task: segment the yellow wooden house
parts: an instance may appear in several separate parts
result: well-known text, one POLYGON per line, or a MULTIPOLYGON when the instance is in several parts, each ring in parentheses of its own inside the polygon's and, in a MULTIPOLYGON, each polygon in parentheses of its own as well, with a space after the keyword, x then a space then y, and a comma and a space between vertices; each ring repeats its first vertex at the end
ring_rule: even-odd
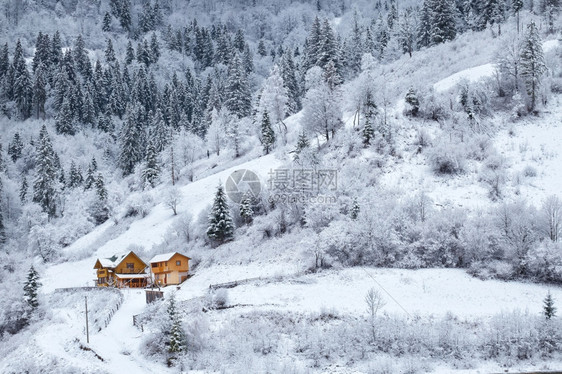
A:
POLYGON ((94 268, 96 270, 98 287, 116 287, 120 288, 127 287, 146 287, 150 278, 150 274, 146 272, 147 264, 143 261, 133 252, 131 251, 120 255, 115 255, 109 258, 101 258, 96 261, 94 268))
POLYGON ((190 258, 177 252, 168 253, 157 255, 150 260, 150 269, 154 276, 154 284, 161 286, 172 285, 179 285, 187 279, 189 270, 189 262, 190 258))

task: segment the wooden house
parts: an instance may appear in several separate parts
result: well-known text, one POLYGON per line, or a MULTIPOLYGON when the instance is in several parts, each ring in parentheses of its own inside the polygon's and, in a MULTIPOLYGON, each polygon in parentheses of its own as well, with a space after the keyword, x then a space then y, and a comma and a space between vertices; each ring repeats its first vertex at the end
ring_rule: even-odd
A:
POLYGON ((190 258, 177 252, 173 252, 157 255, 150 260, 150 269, 154 276, 154 284, 161 286, 180 284, 186 280, 188 276, 190 258))
POLYGON ((146 272, 147 264, 138 257, 134 252, 131 251, 120 255, 115 255, 109 258, 101 258, 97 260, 94 267, 97 271, 97 287, 116 287, 120 288, 127 287, 146 287, 151 275, 146 272))

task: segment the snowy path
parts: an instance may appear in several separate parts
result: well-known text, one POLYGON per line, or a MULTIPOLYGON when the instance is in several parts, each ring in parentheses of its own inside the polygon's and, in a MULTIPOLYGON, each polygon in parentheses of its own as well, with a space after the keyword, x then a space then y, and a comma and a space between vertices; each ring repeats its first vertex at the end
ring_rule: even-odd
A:
POLYGON ((136 373, 162 373, 169 372, 162 363, 155 363, 144 358, 139 347, 142 340, 142 332, 132 325, 133 316, 142 312, 145 306, 145 295, 144 290, 130 289, 123 290, 124 300, 120 309, 116 312, 108 326, 104 329, 97 333, 91 334, 90 339, 90 347, 105 360, 105 365, 106 369, 113 373, 123 373, 127 372, 136 373))

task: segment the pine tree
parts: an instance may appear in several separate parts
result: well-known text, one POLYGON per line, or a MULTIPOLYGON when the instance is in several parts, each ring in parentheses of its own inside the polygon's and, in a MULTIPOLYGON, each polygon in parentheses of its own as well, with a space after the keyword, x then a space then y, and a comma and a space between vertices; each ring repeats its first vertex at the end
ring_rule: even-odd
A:
POLYGON ((58 134, 75 135, 75 130, 73 122, 73 112, 70 105, 70 100, 65 98, 61 107, 59 111, 56 116, 55 125, 56 130, 58 134))
POLYGON ((57 30, 53 36, 52 40, 51 41, 51 46, 50 55, 51 65, 55 67, 58 67, 63 58, 62 49, 62 44, 59 31, 57 30))
POLYGON ((94 174, 95 172, 93 168, 92 164, 90 164, 87 171, 86 176, 86 178, 84 180, 84 190, 88 190, 92 189, 95 185, 95 179, 94 174))
POLYGON ((152 187, 154 187, 160 172, 160 169, 157 158, 157 152, 154 146, 152 141, 149 141, 147 148, 146 155, 146 165, 142 173, 143 179, 152 187))
POLYGON ((363 139, 363 143, 366 147, 370 145, 371 141, 374 137, 374 129, 371 122, 371 119, 367 118, 366 118, 362 134, 363 139))
POLYGON ((106 62, 109 64, 111 64, 115 62, 116 61, 115 52, 113 46, 112 40, 108 38, 106 44, 105 54, 106 62))
POLYGON ((297 79, 296 74, 296 70, 293 59, 291 51, 284 52, 281 65, 281 73, 283 80, 283 84, 287 91, 288 98, 287 107, 287 111, 286 115, 288 115, 296 113, 302 109, 301 97, 300 93, 301 91, 297 79))
POLYGON ((2 211, 3 202, 2 201, 2 183, 0 179, 0 249, 4 243, 5 243, 7 238, 5 228, 2 211))
POLYGON ((5 43, 1 51, 0 52, 0 78, 4 78, 7 74, 9 70, 10 66, 9 57, 9 50, 8 43, 5 43))
POLYGON ((111 31, 111 20, 112 22, 111 14, 108 12, 106 12, 103 18, 102 25, 102 31, 107 32, 111 31))
POLYGON ((207 231, 207 235, 210 239, 219 244, 221 244, 232 239, 233 237, 234 227, 231 216, 229 207, 227 203, 227 198, 225 193, 223 187, 219 184, 215 197, 213 206, 209 216, 209 225, 207 231))
POLYGON ((544 57, 541 40, 539 33, 534 22, 531 22, 527 27, 527 31, 521 47, 521 53, 520 74, 525 84, 526 89, 531 101, 529 107, 529 111, 534 111, 536 106, 537 98, 543 74, 545 73, 547 69, 544 57))
POLYGON ((104 181, 102 174, 98 172, 98 176, 95 180, 96 201, 94 203, 93 210, 92 214, 97 224, 100 224, 106 221, 109 217, 109 210, 107 205, 108 193, 104 181))
POLYGON ((357 219, 360 212, 360 207, 357 198, 354 198, 352 204, 351 210, 350 211, 350 215, 351 219, 355 220, 357 219))
POLYGON ((8 147, 8 154, 11 158, 14 163, 22 156, 22 153, 24 146, 20 136, 18 132, 16 132, 11 142, 8 147))
POLYGON ((250 195, 249 194, 245 194, 242 199, 240 203, 240 212, 239 210, 240 215, 244 220, 246 223, 250 223, 252 220, 254 215, 254 211, 252 207, 252 199, 250 195))
POLYGON ((133 49, 131 41, 129 40, 126 48, 126 52, 125 63, 128 65, 132 63, 132 62, 135 58, 134 49, 133 49))
POLYGON ((269 153, 273 146, 275 142, 275 134, 271 126, 268 113, 266 110, 263 114, 261 124, 261 141, 265 154, 269 154, 269 153))
POLYGON ((28 183, 26 177, 24 176, 20 187, 19 194, 20 200, 22 204, 25 204, 27 200, 28 188, 28 183))
POLYGON ((554 305, 554 301, 550 292, 551 291, 549 291, 543 302, 543 313, 546 319, 549 320, 555 317, 557 309, 554 305))
POLYGON ((80 169, 76 167, 76 165, 74 161, 72 161, 70 167, 68 183, 68 187, 71 188, 75 188, 79 186, 83 183, 83 177, 80 169))
POLYGON ((34 192, 33 201, 39 204, 44 212, 46 212, 50 218, 54 217, 56 214, 57 188, 56 190, 57 178, 57 172, 55 164, 56 155, 53 149, 49 135, 45 125, 40 130, 36 153, 36 178, 34 182, 34 192))
POLYGON ((431 46, 452 40, 456 37, 456 8, 453 0, 431 0, 435 2, 432 9, 431 28, 431 46))
POLYGON ((38 298, 38 288, 42 285, 39 281, 39 275, 32 265, 28 272, 28 276, 23 288, 24 292, 24 297, 27 304, 31 307, 32 311, 36 310, 39 305, 38 298))
POLYGON ((132 21, 131 20, 131 4, 130 0, 122 0, 119 15, 119 19, 121 27, 126 30, 129 31, 131 30, 132 21))
POLYGON ((238 54, 236 54, 232 60, 228 70, 228 81, 226 89, 226 95, 228 98, 225 103, 228 109, 239 118, 248 116, 251 112, 251 94, 248 82, 248 78, 245 71, 238 54))
POLYGON ((123 124, 120 136, 120 146, 119 163, 124 175, 128 175, 132 173, 135 167, 142 159, 142 134, 138 125, 137 120, 140 110, 138 104, 127 109, 127 118, 123 124))
POLYGON ((555 30, 555 24, 556 16, 559 14, 561 6, 561 0, 543 0, 541 5, 544 7, 544 11, 548 26, 548 31, 552 34, 555 30))
POLYGON ((32 106, 33 84, 23 55, 23 51, 20 40, 18 40, 14 54, 13 63, 14 80, 13 93, 14 99, 16 102, 20 118, 25 120, 31 116, 32 106))
POLYGON ((32 106, 35 113, 37 120, 41 115, 44 120, 45 118, 45 104, 47 99, 46 84, 45 70, 44 66, 41 62, 35 71, 35 79, 33 87, 32 106))
POLYGON ((151 37, 150 46, 150 52, 151 58, 150 56, 151 63, 156 63, 159 59, 161 54, 160 51, 160 45, 157 37, 155 33, 153 33, 151 37))
POLYGON ((170 323, 169 338, 170 336, 168 352, 173 355, 180 353, 184 351, 184 335, 181 326, 181 319, 176 309, 175 300, 175 295, 171 294, 170 301, 167 310, 168 316, 170 323))
POLYGON ((419 111, 419 108, 420 104, 416 93, 413 88, 414 87, 410 87, 405 97, 405 101, 407 105, 408 104, 410 108, 407 112, 410 116, 416 117, 419 111))
POLYGON ((264 41, 262 40, 264 39, 260 39, 258 43, 257 51, 259 55, 263 57, 267 56, 267 53, 264 41))

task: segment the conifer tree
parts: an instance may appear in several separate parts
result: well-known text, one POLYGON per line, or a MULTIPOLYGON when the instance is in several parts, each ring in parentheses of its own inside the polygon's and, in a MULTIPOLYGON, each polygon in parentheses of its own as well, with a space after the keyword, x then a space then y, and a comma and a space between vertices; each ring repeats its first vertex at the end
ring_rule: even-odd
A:
POLYGON ((31 307, 32 311, 35 311, 39 305, 38 298, 38 288, 42 285, 39 281, 39 275, 32 265, 28 272, 27 279, 23 287, 24 291, 24 297, 27 304, 31 307))
POLYGON ((21 187, 20 185, 19 195, 21 203, 24 204, 27 202, 28 187, 28 183, 26 177, 24 176, 22 180, 21 187))
POLYGON ((549 290, 548 293, 543 302, 543 313, 546 319, 549 320, 555 317, 557 309, 554 305, 554 301, 550 292, 549 290))
POLYGON ((95 171, 93 169, 92 165, 90 164, 87 171, 86 177, 84 181, 84 190, 88 190, 92 189, 95 185, 95 179, 94 175, 95 171))
POLYGON ((248 82, 248 78, 245 71, 238 54, 236 54, 232 60, 228 70, 228 81, 226 89, 226 95, 228 98, 225 103, 228 109, 239 118, 247 116, 251 113, 251 94, 248 82))
POLYGON ((121 0, 121 3, 119 15, 119 19, 121 27, 127 31, 131 31, 132 22, 131 17, 131 4, 130 0, 121 0))
POLYGON ((160 51, 160 45, 157 37, 155 33, 153 33, 151 37, 150 46, 150 57, 151 63, 156 63, 159 59, 161 54, 160 51))
POLYGON ((434 2, 432 10, 431 25, 431 46, 452 40, 456 37, 456 8, 453 0, 431 0, 434 2))
POLYGON ((96 193, 96 199, 94 203, 93 210, 93 216, 97 224, 101 224, 107 220, 109 216, 109 210, 107 205, 108 193, 104 181, 102 174, 98 173, 94 185, 96 193))
POLYGON ((287 91, 288 100, 287 105, 287 111, 286 115, 294 114, 301 110, 302 108, 300 89, 296 76, 296 71, 291 51, 287 50, 283 55, 281 66, 281 75, 283 79, 283 84, 287 91))
POLYGON ((13 91, 14 100, 16 101, 19 117, 25 120, 31 116, 32 106, 33 84, 23 55, 23 51, 20 40, 18 40, 14 54, 13 63, 14 82, 13 91))
POLYGON ((112 21, 111 14, 108 12, 106 12, 103 18, 102 25, 102 31, 107 32, 111 31, 111 19, 112 21))
POLYGON ((252 199, 250 195, 246 193, 243 197, 240 203, 240 215, 244 220, 246 223, 250 223, 252 220, 254 215, 254 211, 252 207, 252 199))
POLYGON ((56 190, 57 178, 57 172, 55 164, 56 155, 53 149, 49 134, 44 124, 39 133, 39 139, 37 143, 36 158, 36 178, 34 182, 34 192, 33 201, 39 204, 44 212, 46 212, 50 218, 54 217, 56 214, 57 188, 56 190))
POLYGON ((419 111, 419 108, 420 104, 416 93, 413 88, 414 87, 410 87, 405 97, 405 103, 409 105, 410 109, 408 110, 408 114, 413 115, 411 116, 416 117, 419 111))
POLYGON ((61 107, 59 111, 56 116, 55 125, 56 130, 58 134, 75 135, 75 130, 73 122, 73 111, 70 104, 70 100, 65 98, 61 107))
POLYGON ((83 182, 83 177, 79 168, 77 168, 75 162, 71 161, 70 169, 69 173, 68 186, 70 188, 74 188, 80 186, 83 182))
POLYGON ((261 140, 265 154, 269 154, 269 153, 273 146, 275 142, 275 134, 271 126, 268 113, 267 111, 264 111, 262 118, 261 125, 261 140))
POLYGON ((63 59, 62 48, 62 44, 60 34, 58 30, 57 30, 53 36, 51 43, 50 55, 51 65, 55 67, 58 67, 60 63, 63 59))
POLYGON ((267 51, 263 39, 260 39, 258 43, 257 51, 259 55, 263 57, 267 56, 267 51))
POLYGON ((115 62, 116 61, 115 52, 113 46, 112 40, 109 38, 108 37, 106 44, 105 54, 106 62, 109 64, 111 64, 115 62))
POLYGON ((10 67, 9 56, 9 50, 8 43, 5 43, 0 52, 0 78, 4 78, 7 74, 10 67))
POLYGON ((32 106, 35 113, 37 120, 41 115, 44 120, 45 118, 45 104, 47 99, 45 70, 44 66, 41 62, 35 71, 35 79, 33 87, 32 106))
POLYGON ((5 227, 3 218, 2 209, 3 204, 2 199, 2 183, 0 179, 0 249, 4 243, 5 243, 7 238, 6 235, 5 227))
POLYGON ((146 154, 146 165, 142 173, 143 179, 152 187, 154 187, 160 172, 160 169, 157 158, 157 152, 153 143, 151 139, 148 144, 146 154))
POLYGON ((172 359, 176 358, 173 355, 183 352, 185 348, 184 345, 184 335, 181 326, 181 319, 176 308, 175 301, 175 295, 171 294, 170 301, 167 309, 168 317, 170 322, 170 326, 169 337, 170 337, 168 350, 170 354, 172 354, 172 359))
POLYGON ((131 41, 129 39, 126 49, 126 53, 125 62, 127 65, 131 64, 135 57, 134 49, 133 49, 131 41))
POLYGON ((371 141, 374 137, 374 129, 372 125, 371 120, 370 118, 366 118, 365 121, 364 127, 362 132, 363 142, 364 146, 366 147, 370 145, 371 141))
POLYGON ((120 144, 119 164, 122 170, 124 175, 131 174, 138 162, 142 161, 142 134, 137 122, 137 117, 140 111, 138 104, 127 109, 127 118, 123 124, 119 140, 120 144))
POLYGON ((19 132, 16 132, 13 138, 8 147, 8 154, 11 158, 13 162, 15 162, 22 156, 22 152, 24 147, 23 143, 19 134, 19 132))
POLYGON ((352 206, 350 211, 350 215, 351 219, 355 220, 357 219, 360 212, 360 207, 357 198, 354 198, 353 201, 352 206))
POLYGON ((526 89, 531 101, 529 107, 529 111, 535 110, 537 99, 542 78, 547 69, 544 57, 540 35, 534 22, 531 22, 527 27, 527 31, 521 47, 521 51, 520 74, 525 84, 526 89))
POLYGON ((213 206, 209 216, 209 225, 207 231, 207 236, 213 241, 219 244, 221 244, 232 239, 234 231, 234 227, 229 207, 227 202, 227 198, 225 193, 223 187, 219 184, 215 197, 213 206))

